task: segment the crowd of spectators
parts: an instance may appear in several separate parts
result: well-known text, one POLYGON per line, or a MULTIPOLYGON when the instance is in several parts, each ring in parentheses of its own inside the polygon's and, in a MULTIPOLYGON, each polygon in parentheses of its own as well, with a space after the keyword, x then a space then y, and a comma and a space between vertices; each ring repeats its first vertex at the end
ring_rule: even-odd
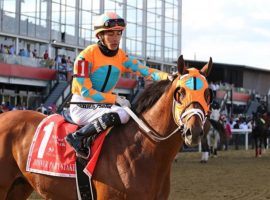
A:
POLYGON ((47 107, 44 106, 44 104, 40 104, 40 106, 39 107, 35 109, 36 108, 31 108, 26 106, 25 103, 13 105, 9 102, 2 102, 0 106, 0 114, 8 111, 17 110, 35 110, 44 114, 49 115, 57 112, 57 107, 55 105, 51 105, 47 107))
MULTIPOLYGON (((22 57, 35 58, 45 60, 43 61, 49 62, 48 66, 52 69, 56 69, 58 72, 58 76, 59 80, 64 81, 68 81, 69 79, 69 73, 72 73, 73 69, 73 61, 70 56, 62 55, 57 55, 54 59, 49 57, 49 54, 47 48, 40 56, 36 48, 32 50, 28 46, 25 50, 25 48, 21 48, 18 53, 17 55, 22 57)), ((9 45, 7 45, 1 44, 0 50, 0 54, 3 54, 16 55, 16 52, 13 44, 9 45)))
POLYGON ((72 73, 73 69, 73 63, 69 55, 66 59, 66 56, 64 55, 57 55, 55 58, 55 68, 57 69, 58 73, 59 80, 64 81, 68 81, 69 79, 68 73, 72 73))
POLYGON ((15 55, 15 50, 14 45, 5 45, 1 44, 0 47, 0 53, 5 54, 15 55))
MULTIPOLYGON (((40 59, 45 62, 50 62, 50 65, 43 65, 49 67, 58 71, 58 80, 63 81, 67 81, 71 80, 71 77, 73 69, 73 61, 70 56, 62 55, 57 55, 54 59, 49 57, 49 53, 47 49, 42 53, 38 52, 37 49, 35 49, 31 50, 30 47, 25 48, 21 48, 17 53, 15 49, 14 44, 7 45, 2 43, 0 45, 0 54, 17 55, 17 56, 40 59)), ((56 109, 54 105, 45 108, 44 105, 41 105, 37 108, 28 108, 24 105, 16 104, 18 105, 12 105, 11 106, 9 102, 3 102, 0 106, 0 113, 1 113, 13 110, 36 110, 45 114, 50 114, 56 112, 56 109)))

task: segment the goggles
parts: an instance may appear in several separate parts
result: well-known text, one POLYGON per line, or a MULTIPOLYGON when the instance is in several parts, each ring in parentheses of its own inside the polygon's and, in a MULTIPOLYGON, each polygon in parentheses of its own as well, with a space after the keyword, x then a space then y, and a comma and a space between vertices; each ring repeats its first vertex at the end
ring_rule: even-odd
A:
POLYGON ((95 26, 95 29, 102 28, 112 28, 118 26, 125 27, 126 25, 125 20, 123 19, 110 19, 104 22, 103 26, 95 26))

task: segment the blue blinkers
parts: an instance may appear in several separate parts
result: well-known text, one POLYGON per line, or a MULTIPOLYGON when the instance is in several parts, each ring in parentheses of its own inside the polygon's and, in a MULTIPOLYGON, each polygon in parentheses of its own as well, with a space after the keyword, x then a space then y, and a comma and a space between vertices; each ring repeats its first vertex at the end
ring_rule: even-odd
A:
POLYGON ((189 88, 191 90, 199 90, 203 88, 203 84, 204 84, 202 80, 200 79, 202 78, 194 77, 189 77, 191 78, 187 79, 186 83, 185 83, 187 88, 189 88))

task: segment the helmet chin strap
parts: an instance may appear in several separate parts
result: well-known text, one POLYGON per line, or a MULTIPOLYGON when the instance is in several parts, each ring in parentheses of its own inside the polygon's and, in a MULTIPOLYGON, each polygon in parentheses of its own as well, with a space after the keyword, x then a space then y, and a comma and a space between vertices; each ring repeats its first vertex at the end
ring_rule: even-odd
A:
POLYGON ((104 33, 102 32, 98 34, 98 38, 102 45, 106 46, 107 48, 107 46, 104 42, 104 33))
POLYGON ((103 34, 99 35, 98 36, 98 40, 99 38, 98 45, 102 53, 106 56, 110 57, 115 56, 118 52, 119 48, 118 48, 115 50, 110 50, 104 42, 104 35, 103 34))

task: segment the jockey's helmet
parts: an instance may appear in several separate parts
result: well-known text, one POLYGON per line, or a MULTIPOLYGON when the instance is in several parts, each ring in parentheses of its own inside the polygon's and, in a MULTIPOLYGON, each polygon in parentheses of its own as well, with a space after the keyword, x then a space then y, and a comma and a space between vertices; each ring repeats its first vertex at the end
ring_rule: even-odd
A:
POLYGON ((124 19, 119 16, 119 15, 114 12, 106 12, 98 17, 98 18, 95 22, 94 26, 95 36, 97 37, 98 34, 103 31, 110 30, 117 30, 122 31, 125 29, 126 25, 126 23, 124 19))

